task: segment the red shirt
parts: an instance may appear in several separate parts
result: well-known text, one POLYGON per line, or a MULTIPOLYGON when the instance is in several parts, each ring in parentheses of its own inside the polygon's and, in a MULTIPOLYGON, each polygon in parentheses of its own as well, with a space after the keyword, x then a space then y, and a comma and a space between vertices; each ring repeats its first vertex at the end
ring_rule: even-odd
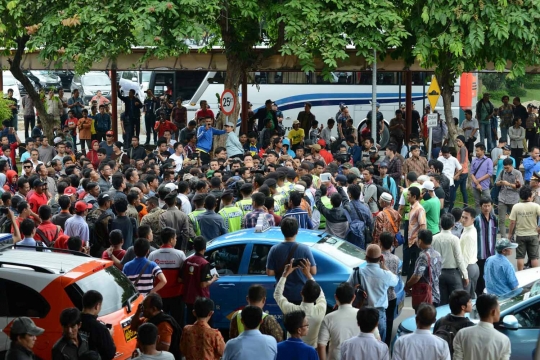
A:
POLYGON ((184 300, 186 304, 193 304, 198 296, 203 297, 210 298, 209 287, 201 288, 200 283, 211 280, 210 269, 209 262, 201 255, 197 253, 186 260, 183 267, 183 275, 182 277, 184 285, 184 300))
POLYGON ((201 118, 207 118, 209 117, 213 119, 211 120, 215 120, 215 117, 213 112, 211 109, 207 109, 205 110, 201 109, 197 111, 195 115, 195 119, 197 120, 201 118))
MULTIPOLYGON (((62 228, 52 223, 51 221, 47 220, 48 221, 44 221, 36 228, 38 229, 44 234, 47 239, 48 243, 49 242, 55 241, 58 237, 59 236, 63 234, 63 232, 62 228)), ((37 241, 43 241, 42 237, 40 235, 38 231, 33 238, 37 241)))
POLYGON ((64 234, 63 234, 58 237, 59 238, 55 241, 54 246, 55 248, 62 249, 68 249, 67 242, 69 238, 70 237, 64 234))
MULTIPOLYGON (((113 254, 117 259, 121 261, 123 258, 126 252, 126 250, 120 249, 118 250, 113 250, 113 254)), ((109 257, 108 252, 109 251, 105 250, 102 255, 102 259, 111 261, 113 260, 109 257)))
POLYGON ((78 119, 75 117, 71 118, 68 118, 65 122, 65 126, 69 128, 69 127, 74 125, 76 127, 72 129, 70 129, 70 133, 74 136, 74 140, 77 140, 75 139, 77 132, 78 119))
POLYGON ((160 121, 156 121, 154 128, 154 129, 158 131, 158 137, 163 137, 165 131, 169 131, 172 133, 177 131, 178 127, 171 122, 172 121, 167 120, 162 123, 160 121))
POLYGON ((333 157, 331 153, 324 149, 321 149, 320 154, 324 159, 326 163, 326 164, 330 164, 333 160, 333 157))
POLYGON ((48 201, 47 197, 44 192, 41 195, 36 192, 33 192, 31 196, 28 199, 28 204, 30 205, 30 209, 35 213, 37 214, 40 206, 45 205, 47 205, 48 201))

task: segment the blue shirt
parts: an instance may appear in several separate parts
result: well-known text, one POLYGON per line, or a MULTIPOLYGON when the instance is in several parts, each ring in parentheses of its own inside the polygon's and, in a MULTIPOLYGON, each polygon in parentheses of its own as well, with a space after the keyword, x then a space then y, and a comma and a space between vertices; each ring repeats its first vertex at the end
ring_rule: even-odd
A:
POLYGON ((353 163, 356 164, 357 162, 362 160, 362 150, 358 145, 354 145, 351 147, 349 147, 348 152, 351 156, 353 160, 353 163))
POLYGON ((74 236, 79 236, 84 244, 89 241, 89 227, 84 218, 76 214, 70 218, 66 220, 64 228, 64 234, 71 237, 74 236))
POLYGON ((389 287, 395 287, 398 283, 399 277, 388 270, 383 270, 378 263, 367 263, 365 267, 360 270, 360 276, 367 292, 369 294, 368 299, 369 306, 376 308, 382 308, 386 309, 388 306, 388 299, 387 292, 389 287))
POLYGON ((536 162, 535 164, 534 160, 530 157, 523 159, 524 175, 524 180, 529 182, 531 178, 534 171, 535 172, 540 171, 540 162, 536 162))
POLYGON ((297 219, 300 228, 307 229, 311 229, 313 228, 313 224, 311 220, 307 211, 304 211, 301 207, 297 207, 287 211, 285 215, 284 214, 283 219, 287 217, 293 217, 297 219))
POLYGON ((490 257, 486 261, 484 271, 484 278, 487 292, 498 296, 503 295, 515 289, 518 285, 518 281, 516 277, 514 269, 507 257, 498 253, 490 257))
POLYGON ((395 180, 391 176, 387 175, 385 175, 385 177, 381 179, 382 183, 382 186, 387 187, 390 191, 391 195, 392 195, 394 200, 398 199, 399 200, 397 196, 398 196, 398 188, 397 188, 395 180), (390 186, 387 185, 391 184, 390 185, 390 186))
POLYGON ((314 348, 304 343, 301 339, 297 338, 290 338, 286 340, 281 342, 277 346, 277 360, 318 360, 319 358, 317 353, 314 348))
POLYGON ((492 160, 488 158, 485 155, 481 158, 475 157, 472 161, 471 167, 469 171, 472 175, 474 175, 477 180, 487 174, 490 176, 485 179, 479 182, 483 190, 489 189, 491 183, 491 179, 490 179, 493 174, 493 164, 492 160))
MULTIPOLYGON (((30 246, 36 247, 37 246, 37 242, 32 238, 24 238, 24 239, 15 245, 30 246)), ((21 250, 25 250, 36 251, 35 249, 29 248, 21 248, 23 247, 17 249, 21 250)), ((45 248, 48 247, 43 243, 40 244, 45 248)))
POLYGON ((275 360, 277 356, 277 343, 274 337, 268 335, 264 335, 258 330, 246 330, 237 337, 229 340, 226 344, 222 360, 275 360))
POLYGON ((205 126, 200 126, 197 130, 197 148, 206 152, 210 152, 212 148, 213 140, 213 135, 221 135, 227 132, 224 130, 219 130, 212 127, 207 130, 205 126))
MULTIPOLYGON (((312 266, 316 266, 315 260, 309 247, 305 245, 294 242, 283 242, 273 246, 270 250, 267 257, 267 269, 275 271, 277 280, 281 277, 282 273, 278 273, 283 268, 291 250, 294 245, 298 244, 291 258, 298 259, 308 259, 311 265, 312 266)), ((288 276, 283 295, 291 302, 302 301, 301 292, 302 289, 307 280, 303 273, 297 269, 288 276)))

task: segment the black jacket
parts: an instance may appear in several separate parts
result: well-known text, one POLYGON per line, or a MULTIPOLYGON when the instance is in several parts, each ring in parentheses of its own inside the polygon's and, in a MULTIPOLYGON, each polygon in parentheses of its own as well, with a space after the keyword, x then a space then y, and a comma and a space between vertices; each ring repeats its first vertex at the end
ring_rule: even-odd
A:
POLYGON ((11 346, 9 350, 7 352, 5 358, 5 360, 34 360, 39 359, 32 352, 17 343, 11 342, 11 346))
POLYGON ((83 313, 81 315, 82 325, 79 331, 81 337, 87 340, 88 344, 89 350, 93 350, 98 352, 103 360, 111 360, 114 358, 116 351, 116 347, 109 331, 105 325, 101 321, 97 320, 97 316, 89 314, 83 313))
POLYGON ((182 333, 182 329, 173 317, 162 312, 148 319, 147 318, 147 322, 158 326, 161 322, 165 321, 169 323, 173 329, 173 332, 171 338, 171 343, 168 351, 178 360, 182 358, 180 351, 180 341, 182 333))
POLYGON ((63 337, 58 340, 55 344, 52 349, 52 360, 76 360, 84 353, 89 351, 88 342, 83 338, 79 334, 78 339, 79 345, 78 347, 70 340, 63 337))
POLYGON ((144 160, 146 157, 146 151, 144 147, 139 145, 137 148, 131 147, 126 150, 126 152, 129 158, 135 160, 144 160))

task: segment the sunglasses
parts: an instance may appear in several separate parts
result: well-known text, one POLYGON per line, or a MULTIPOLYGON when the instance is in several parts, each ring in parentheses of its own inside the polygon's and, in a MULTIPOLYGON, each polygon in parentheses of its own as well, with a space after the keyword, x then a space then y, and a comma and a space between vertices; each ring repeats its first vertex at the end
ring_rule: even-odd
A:
POLYGON ((106 137, 112 137, 114 135, 106 135, 106 137))
POLYGON ((32 168, 32 166, 24 166, 24 168, 32 168))

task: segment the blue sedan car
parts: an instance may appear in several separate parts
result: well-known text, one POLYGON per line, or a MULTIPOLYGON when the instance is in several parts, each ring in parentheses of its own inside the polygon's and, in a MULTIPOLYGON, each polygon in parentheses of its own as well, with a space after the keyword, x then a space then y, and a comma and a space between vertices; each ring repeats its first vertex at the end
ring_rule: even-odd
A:
MULTIPOLYGON (((272 246, 283 241, 283 237, 280 228, 275 227, 263 232, 256 232, 252 229, 247 229, 224 235, 212 240, 207 243, 206 257, 209 262, 214 265, 220 277, 218 281, 212 284, 210 288, 211 297, 215 303, 215 311, 213 317, 214 326, 223 329, 228 328, 230 320, 234 312, 244 307, 249 287, 253 284, 259 284, 267 288, 267 301, 264 309, 281 321, 282 314, 273 297, 275 281, 275 277, 266 275, 266 268, 267 256, 272 246)), ((329 312, 335 304, 334 294, 337 286, 348 279, 354 267, 365 267, 365 251, 343 240, 319 231, 306 230, 300 229, 295 240, 310 247, 317 265, 317 273, 314 278, 320 285, 325 294, 329 312)), ((400 312, 404 302, 403 283, 401 281, 395 289, 398 299, 396 313, 400 312)))
MULTIPOLYGON (((500 311, 500 322, 494 325, 497 330, 509 337, 511 344, 511 360, 531 360, 533 351, 536 347, 540 331, 540 280, 536 280, 509 293, 499 297, 500 311)), ((396 338, 412 332, 416 329, 415 318, 411 317, 402 322, 399 326, 397 331, 396 338)), ((450 311, 449 305, 445 305, 437 308, 437 319, 446 316, 450 311)), ((473 311, 469 314, 470 320, 476 323, 480 320, 477 314, 475 305, 473 305, 473 311)))

